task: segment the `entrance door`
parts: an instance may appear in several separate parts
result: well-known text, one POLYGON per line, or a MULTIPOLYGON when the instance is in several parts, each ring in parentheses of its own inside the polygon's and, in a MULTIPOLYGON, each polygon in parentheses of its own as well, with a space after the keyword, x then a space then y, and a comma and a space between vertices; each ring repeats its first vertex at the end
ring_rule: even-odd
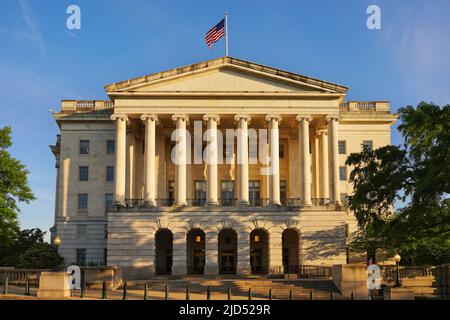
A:
POLYGON ((193 257, 193 271, 192 269, 193 274, 202 274, 204 273, 205 259, 205 251, 203 250, 194 250, 193 257))
POLYGON ((263 273, 262 254, 262 250, 260 249, 252 249, 250 253, 250 258, 251 270, 252 274, 261 274, 263 273))
POLYGON ((220 230, 218 237, 218 254, 219 274, 236 274, 237 260, 237 234, 232 228, 220 230))
POLYGON ((235 254, 232 252, 222 251, 219 258, 220 264, 220 274, 235 274, 236 272, 236 263, 235 254))

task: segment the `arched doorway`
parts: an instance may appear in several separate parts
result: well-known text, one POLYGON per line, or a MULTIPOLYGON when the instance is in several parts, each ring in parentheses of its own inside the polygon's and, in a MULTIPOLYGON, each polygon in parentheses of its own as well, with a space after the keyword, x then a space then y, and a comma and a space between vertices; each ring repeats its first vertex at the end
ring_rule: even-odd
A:
POLYGON ((205 234, 202 230, 197 228, 198 229, 191 229, 187 234, 187 266, 188 274, 204 274, 205 258, 205 234))
POLYGON ((167 229, 159 229, 155 235, 155 273, 158 275, 170 275, 172 271, 173 242, 173 235, 171 231, 167 229))
POLYGON ((265 230, 261 229, 254 229, 250 234, 250 256, 251 274, 268 274, 269 261, 268 238, 268 234, 265 230))
POLYGON ((218 254, 219 274, 236 274, 237 258, 237 232, 230 228, 220 230, 218 237, 218 254))
POLYGON ((282 247, 283 261, 282 259, 283 264, 284 274, 298 274, 299 270, 299 244, 300 238, 299 233, 296 229, 290 228, 284 230, 282 234, 282 247))

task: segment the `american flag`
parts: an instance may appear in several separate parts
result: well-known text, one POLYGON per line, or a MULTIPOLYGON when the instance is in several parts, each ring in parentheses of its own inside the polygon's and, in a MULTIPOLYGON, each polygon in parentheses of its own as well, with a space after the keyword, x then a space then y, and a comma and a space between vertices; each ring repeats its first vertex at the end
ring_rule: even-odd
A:
POLYGON ((205 36, 205 40, 208 47, 211 48, 213 43, 217 42, 219 39, 225 35, 225 19, 222 19, 221 21, 207 32, 205 36))

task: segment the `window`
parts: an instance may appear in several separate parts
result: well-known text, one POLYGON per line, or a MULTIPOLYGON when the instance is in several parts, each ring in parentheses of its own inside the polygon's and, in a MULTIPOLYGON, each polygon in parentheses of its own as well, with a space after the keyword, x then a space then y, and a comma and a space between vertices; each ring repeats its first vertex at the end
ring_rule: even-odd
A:
POLYGON ((204 206, 206 203, 206 181, 204 180, 199 180, 194 182, 195 201, 196 201, 195 205, 200 206, 204 206))
POLYGON ((221 205, 224 206, 234 206, 234 182, 230 180, 225 180, 221 182, 221 205))
POLYGON ((348 201, 347 200, 347 194, 345 193, 341 193, 340 196, 340 200, 343 205, 347 205, 348 201))
POLYGON ((76 249, 76 261, 77 265, 81 266, 85 266, 86 264, 86 249, 76 249))
POLYGON ((345 166, 340 166, 339 169, 339 176, 341 181, 346 181, 347 179, 347 171, 345 166))
POLYGON ((338 141, 338 146, 339 154, 346 154, 346 141, 338 141))
POLYGON ((364 140, 363 143, 363 147, 365 147, 368 151, 372 151, 373 149, 373 141, 371 140, 364 140))
POLYGON ((115 152, 115 140, 107 140, 107 146, 106 144, 107 149, 106 153, 109 154, 114 154, 115 152))
POLYGON ((108 227, 106 223, 104 226, 104 238, 107 239, 108 237, 108 227))
POLYGON ((89 154, 89 140, 80 140, 80 146, 79 153, 82 154, 89 154))
POLYGON ((82 193, 78 194, 78 210, 81 211, 87 211, 88 207, 88 194, 86 193, 82 193))
POLYGON ((284 158, 285 148, 284 149, 284 144, 280 144, 279 147, 279 156, 280 160, 282 158, 284 158))
POLYGON ((110 182, 114 181, 114 167, 112 166, 107 166, 106 169, 106 181, 110 182))
POLYGON ((89 177, 89 167, 85 166, 80 166, 79 169, 79 181, 88 181, 89 177))
POLYGON ((107 250, 108 249, 104 248, 103 253, 103 265, 106 266, 107 264, 107 250))
POLYGON ((249 201, 251 206, 260 206, 260 181, 252 180, 250 181, 249 182, 249 201))
POLYGON ((87 239, 87 225, 77 225, 76 228, 76 239, 79 240, 83 240, 87 239))
POLYGON ((109 193, 107 194, 105 194, 105 211, 108 211, 112 209, 113 207, 113 194, 109 193))
POLYGON ((174 202, 175 188, 175 182, 173 181, 169 181, 168 184, 168 206, 172 206, 174 202))
POLYGON ((280 200, 283 205, 287 204, 286 203, 287 195, 287 181, 285 180, 280 180, 280 200))

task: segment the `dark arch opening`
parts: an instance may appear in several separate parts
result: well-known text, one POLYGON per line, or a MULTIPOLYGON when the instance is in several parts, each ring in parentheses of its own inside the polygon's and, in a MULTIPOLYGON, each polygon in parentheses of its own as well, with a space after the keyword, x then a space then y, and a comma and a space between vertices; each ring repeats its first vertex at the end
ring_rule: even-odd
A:
POLYGON ((236 274, 237 258, 237 232, 230 228, 220 230, 218 237, 218 254, 219 274, 236 274))
POLYGON ((299 233, 296 229, 290 228, 284 230, 282 234, 283 269, 284 274, 298 274, 300 261, 299 260, 299 245, 300 237, 299 233))
POLYGON ((250 256, 251 274, 267 274, 269 267, 269 237, 267 232, 263 229, 254 229, 250 234, 250 256))
POLYGON ((172 232, 168 229, 159 229, 155 235, 155 273, 158 275, 171 275, 172 271, 173 258, 173 236, 172 232))
POLYGON ((204 274, 205 260, 205 233, 201 229, 195 228, 197 229, 191 229, 187 234, 187 266, 188 274, 204 274))

